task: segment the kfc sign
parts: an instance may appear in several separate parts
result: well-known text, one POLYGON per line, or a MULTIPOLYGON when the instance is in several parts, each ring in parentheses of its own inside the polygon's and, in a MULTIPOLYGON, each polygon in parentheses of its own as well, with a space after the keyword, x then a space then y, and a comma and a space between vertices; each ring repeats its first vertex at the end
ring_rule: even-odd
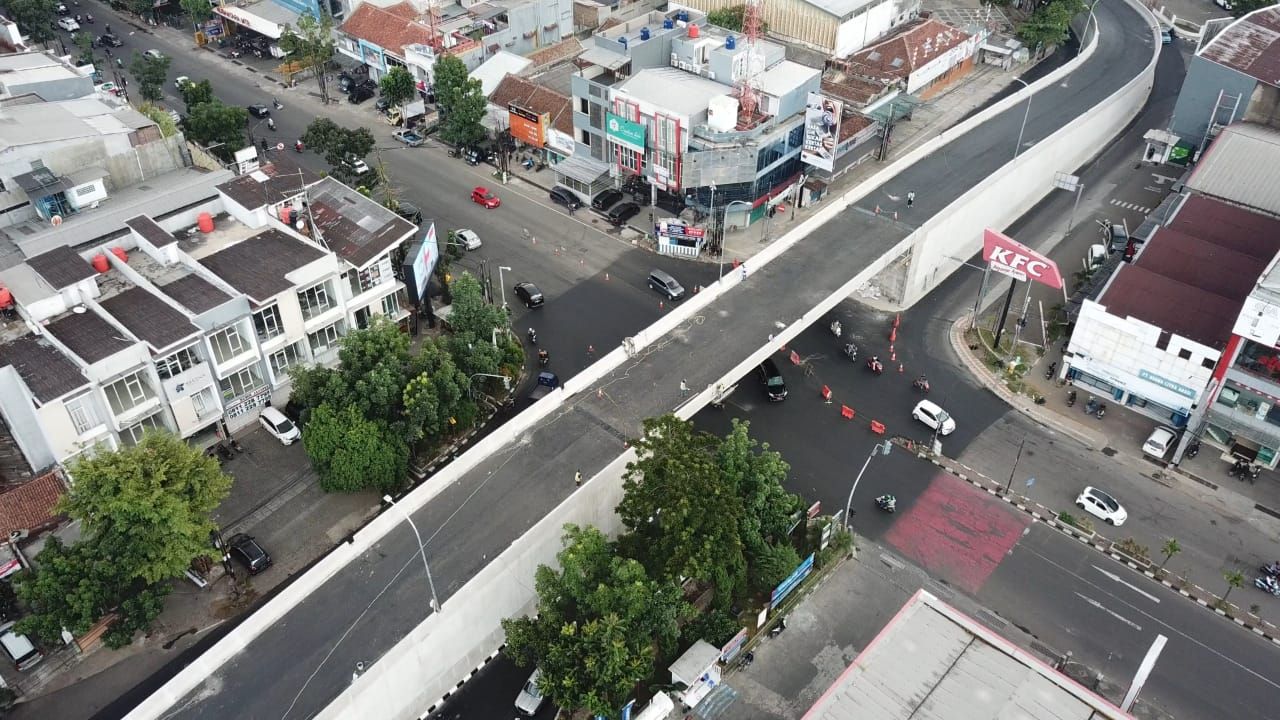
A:
POLYGON ((1060 289, 1064 286, 1055 262, 1001 233, 987 228, 984 232, 983 260, 989 263, 990 269, 1019 280, 1030 279, 1056 289, 1060 289))

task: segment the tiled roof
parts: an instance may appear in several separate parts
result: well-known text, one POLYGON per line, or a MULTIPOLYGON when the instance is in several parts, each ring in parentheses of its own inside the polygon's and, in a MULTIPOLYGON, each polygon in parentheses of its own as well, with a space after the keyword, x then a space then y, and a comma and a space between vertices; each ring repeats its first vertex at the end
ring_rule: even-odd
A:
POLYGON ((260 303, 291 288, 292 284, 285 275, 324 256, 324 252, 308 243, 296 239, 276 229, 270 229, 199 260, 200 263, 234 288, 260 303))
POLYGON ((228 295, 208 281, 194 274, 190 274, 160 287, 163 292, 183 306, 194 313, 202 313, 214 308, 230 299, 228 295))
POLYGON ((133 287, 104 300, 100 304, 119 322, 135 335, 148 343, 155 352, 159 352, 197 332, 197 328, 180 312, 144 288, 133 287))
MULTIPOLYGON (((1185 233, 1237 252, 1268 262, 1280 252, 1280 219, 1247 210, 1241 207, 1211 198, 1193 195, 1179 208, 1168 228, 1185 233)), ((1241 276, 1243 285, 1251 286, 1259 273, 1241 276)))
POLYGON ((73 353, 87 363, 95 363, 110 357, 133 344, 129 339, 121 337, 121 332, 94 311, 68 312, 58 319, 45 325, 45 329, 73 353))
POLYGON ((326 178, 309 190, 311 216, 326 246, 357 268, 364 268, 369 262, 393 248, 413 232, 414 226, 388 209, 332 178, 326 178))
POLYGON ((56 504, 66 489, 58 472, 54 471, 34 479, 11 491, 0 495, 0 536, 7 537, 15 530, 35 531, 55 524, 59 518, 54 511, 56 504))
POLYGON ((30 391, 41 404, 50 402, 88 384, 87 380, 78 367, 58 349, 46 340, 33 335, 26 335, 0 345, 0 367, 12 365, 19 374, 30 391))
POLYGON ((250 210, 284 201, 299 194, 305 187, 319 180, 319 176, 289 160, 278 157, 273 162, 262 166, 256 171, 243 174, 230 181, 218 185, 217 189, 239 205, 250 210))
POLYGON ((551 65, 566 59, 575 57, 583 52, 584 48, 577 38, 572 36, 567 39, 529 54, 525 56, 531 61, 530 70, 534 70, 551 65))
POLYGON ((970 37, 964 31, 932 18, 923 18, 904 24, 895 33, 852 55, 846 63, 853 71, 866 76, 889 79, 906 78, 929 62, 942 55, 952 48, 966 41, 970 37))
POLYGON ((73 250, 68 247, 62 246, 30 258, 27 263, 53 287, 59 289, 65 288, 87 278, 94 276, 95 272, 90 265, 73 250))
POLYGON ((860 107, 885 92, 885 86, 883 82, 878 82, 837 71, 828 71, 824 76, 821 86, 821 92, 825 95, 836 98, 860 107))
POLYGON ((1280 7, 1272 6, 1249 13, 1228 27, 1211 40, 1200 53, 1201 57, 1235 70, 1273 87, 1280 87, 1280 7))
POLYGON ((140 215, 125 221, 125 225, 137 233, 155 247, 163 247, 178 241, 176 236, 166 231, 151 218, 144 215, 140 215))
POLYGON ((855 115, 843 117, 839 128, 838 141, 844 141, 871 125, 874 121, 864 115, 854 114, 855 115))
POLYGON ((417 20, 423 14, 416 10, 410 2, 403 2, 383 8, 366 2, 360 4, 347 20, 339 28, 341 32, 402 56, 404 46, 415 44, 429 45, 432 40, 430 28, 417 20))
POLYGON ((525 78, 507 74, 498 85, 490 97, 490 103, 505 110, 511 103, 535 113, 549 115, 551 127, 565 134, 573 136, 572 115, 572 102, 570 98, 525 78))

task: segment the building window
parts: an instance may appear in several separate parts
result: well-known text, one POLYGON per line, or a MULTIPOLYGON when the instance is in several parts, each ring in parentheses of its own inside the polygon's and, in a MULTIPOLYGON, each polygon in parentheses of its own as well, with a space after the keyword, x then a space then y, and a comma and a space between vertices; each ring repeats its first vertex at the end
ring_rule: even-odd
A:
POLYGON ((1171 331, 1162 331, 1159 336, 1156 345, 1157 348, 1161 350, 1167 350, 1171 339, 1171 331))
POLYGON ((298 299, 301 307, 304 320, 309 320, 330 310, 333 306, 326 285, 322 283, 297 293, 298 299))
POLYGON ((91 184, 78 188, 76 192, 77 197, 82 197, 90 195, 96 192, 97 188, 95 184, 91 184))
POLYGON ((1178 358, 1185 360, 1191 360, 1192 354, 1190 350, 1185 348, 1178 351, 1178 358))
POLYGON ((1211 358, 1206 357, 1206 358, 1202 360, 1202 368, 1213 370, 1216 366, 1216 361, 1211 358))
POLYGON ((265 385, 258 372, 258 367, 255 365, 236 372, 226 378, 219 380, 224 399, 230 400, 247 394, 265 385))
POLYGON ((255 330, 259 339, 264 342, 278 336, 284 332, 282 320, 277 305, 273 305, 253 314, 253 319, 255 330))
POLYGON ((1280 351, 1268 346, 1250 341, 1246 341, 1237 356, 1235 362, 1236 366, 1250 373, 1262 376, 1274 382, 1280 382, 1280 351))
POLYGON ((589 112, 590 104, 587 98, 583 97, 579 99, 579 112, 585 114, 589 112))
POLYGON ((287 374, 287 369, 291 366, 298 363, 302 358, 301 354, 298 347, 298 343, 294 343, 285 347, 279 351, 271 355, 270 360, 272 371, 277 379, 281 378, 287 374))
POLYGON ((793 128, 789 133, 787 141, 788 147, 792 150, 798 149, 803 145, 804 125, 800 124, 793 128))
POLYGON ((65 406, 78 435, 84 435, 101 423, 97 416, 93 406, 91 394, 87 392, 65 402, 65 406))
POLYGON ((161 379, 171 379, 201 362, 199 357, 194 350, 194 345, 181 349, 156 361, 157 373, 161 379))
POLYGON ((160 420, 160 413, 158 412, 143 419, 138 422, 123 429, 120 432, 121 439, 125 446, 131 447, 136 445, 142 440, 145 433, 149 431, 163 429, 163 425, 160 420))
POLYGON ((216 362, 222 364, 245 352, 248 348, 236 326, 233 325, 214 335, 210 339, 216 362))
POLYGON ((140 372, 136 372, 128 376, 122 378, 107 386, 104 390, 113 413, 118 416, 154 398, 155 394, 151 387, 145 382, 140 372))
POLYGON ((382 298, 381 303, 382 313, 389 318, 393 318, 399 315, 400 307, 397 293, 392 293, 382 298))
POLYGON ((326 352, 336 344, 340 335, 338 323, 334 323, 308 335, 308 339, 312 352, 317 355, 326 352))
POLYGON ((206 417, 209 407, 209 400, 207 393, 209 389, 207 388, 203 391, 191 396, 191 400, 193 408, 198 419, 206 417))

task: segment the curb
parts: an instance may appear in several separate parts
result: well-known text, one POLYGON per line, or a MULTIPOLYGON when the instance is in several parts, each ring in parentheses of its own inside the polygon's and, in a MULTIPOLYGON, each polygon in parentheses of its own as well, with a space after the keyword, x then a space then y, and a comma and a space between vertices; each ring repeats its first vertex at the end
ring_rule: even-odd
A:
POLYGON ((479 664, 475 667, 456 683, 453 689, 443 695, 440 699, 433 703, 418 717, 423 718, 429 717, 434 713, 455 693, 459 690, 473 677, 482 670, 500 654, 505 647, 505 642, 493 651, 479 664))
MULTIPOLYGON (((1029 515, 1036 521, 1041 522, 1137 572, 1222 617, 1227 618, 1227 613, 1219 607, 1225 602, 1213 593, 1194 583, 1185 583, 1178 586, 1166 579, 1157 578, 1156 573, 1134 562, 1132 558, 1113 549, 1115 544, 1095 532, 1086 537, 1079 529, 1059 523, 1056 512, 1037 503, 1029 503, 1025 497, 1001 492, 999 483, 989 479, 965 465, 945 457, 941 460, 931 455, 919 452, 902 440, 895 438, 896 442, 920 458, 929 462, 950 474, 978 488, 1029 515), (1107 544, 1097 543, 1098 538, 1104 540, 1107 544), (1212 598, 1212 604, 1203 598, 1212 598), (1193 588, 1195 592, 1189 592, 1186 588, 1193 588)), ((1269 641, 1280 647, 1280 628, 1259 619, 1252 621, 1230 616, 1233 623, 1269 641)))

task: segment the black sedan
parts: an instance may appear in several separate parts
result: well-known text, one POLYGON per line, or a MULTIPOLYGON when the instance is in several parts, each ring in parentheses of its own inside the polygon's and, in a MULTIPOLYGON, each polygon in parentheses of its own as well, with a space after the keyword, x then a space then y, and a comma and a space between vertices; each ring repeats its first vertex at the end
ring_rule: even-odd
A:
POLYGON ((623 198, 623 194, 619 191, 615 189, 607 189, 596 196, 590 203, 594 209, 602 212, 610 208, 617 203, 623 198))
POLYGON ((264 105, 257 104, 247 106, 247 110, 253 117, 261 119, 269 117, 271 113, 269 108, 264 105))
POLYGON ((619 226, 623 225, 630 219, 640 212, 640 208, 635 202, 625 202, 614 207, 608 212, 607 216, 611 223, 619 226))
POLYGON ((514 287, 514 291, 516 295, 527 308, 535 308, 544 305, 545 299, 541 291, 532 282, 517 282, 514 287))
POLYGON ((98 44, 107 47, 122 47, 124 43, 112 34, 104 34, 98 37, 98 44))
POLYGON ((375 96, 375 87, 368 84, 361 84, 354 87, 348 94, 348 102, 352 104, 359 104, 375 96))

